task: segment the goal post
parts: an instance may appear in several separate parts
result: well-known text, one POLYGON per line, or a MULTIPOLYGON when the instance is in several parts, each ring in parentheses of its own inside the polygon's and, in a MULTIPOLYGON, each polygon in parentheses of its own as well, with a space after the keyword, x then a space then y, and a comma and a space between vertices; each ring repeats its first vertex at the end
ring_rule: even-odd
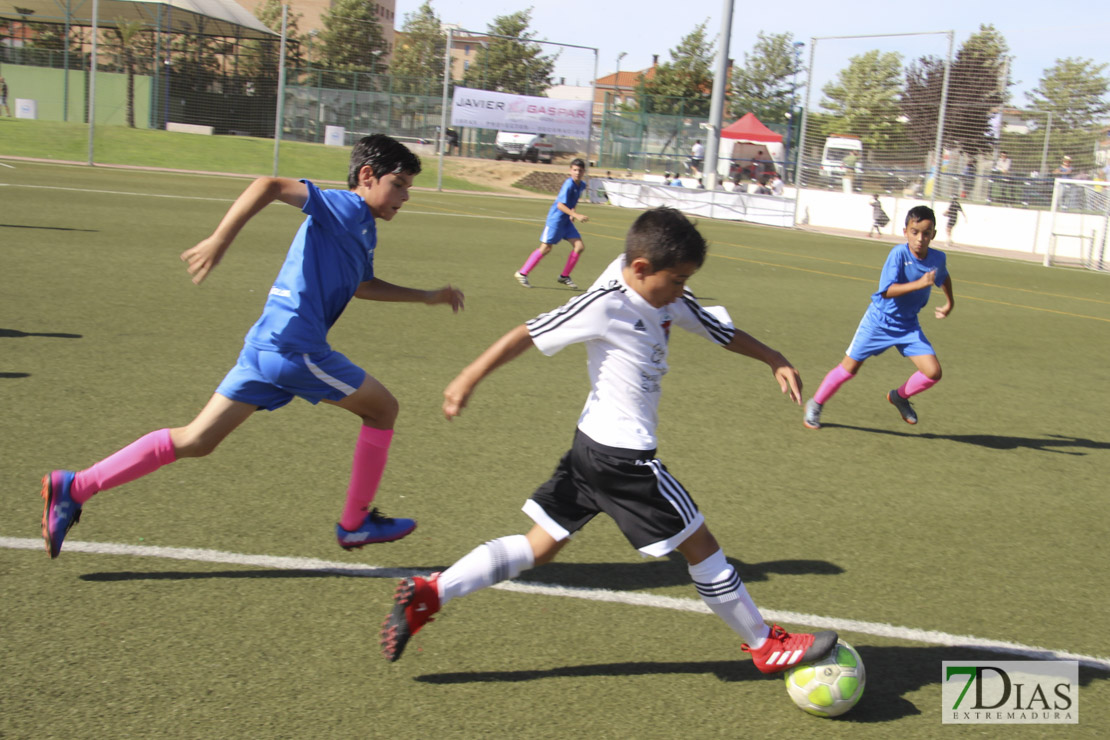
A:
POLYGON ((1043 265, 1064 264, 1095 270, 1110 270, 1110 263, 1107 258, 1107 236, 1110 225, 1110 182, 1059 178, 1054 181, 1050 211, 1048 243, 1043 260, 1043 265))

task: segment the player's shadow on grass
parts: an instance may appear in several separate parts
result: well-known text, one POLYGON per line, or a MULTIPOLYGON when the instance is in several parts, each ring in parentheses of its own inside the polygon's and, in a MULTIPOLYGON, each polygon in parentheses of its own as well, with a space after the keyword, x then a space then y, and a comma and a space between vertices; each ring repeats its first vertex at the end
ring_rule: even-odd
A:
MULTIPOLYGON (((564 586, 625 591, 672 586, 693 586, 685 559, 677 553, 671 553, 668 557, 641 562, 621 563, 579 563, 553 562, 522 573, 516 580, 524 582, 557 583, 564 586)), ((818 560, 781 560, 758 563, 745 563, 733 558, 728 559, 744 581, 749 583, 767 581, 773 575, 838 575, 845 571, 834 563, 818 560)))
POLYGON ((21 378, 30 377, 30 373, 20 372, 0 372, 0 379, 21 378))
POLYGON ((0 328, 0 338, 46 337, 53 338, 60 338, 75 339, 82 338, 81 334, 63 333, 27 332, 15 329, 4 329, 0 328))
MULTIPOLYGON (((926 705, 918 706, 904 697, 928 685, 942 683, 942 661, 989 663, 1007 660, 1028 660, 1032 657, 971 648, 932 646, 928 647, 874 646, 855 644, 866 669, 867 683, 860 703, 847 714, 838 718, 838 722, 872 723, 889 722, 915 715, 933 716, 940 722, 942 708, 939 693, 926 705)), ((427 674, 415 677, 416 681, 432 684, 505 683, 524 682, 552 678, 624 677, 634 675, 664 676, 668 675, 711 674, 726 682, 770 679, 776 691, 783 691, 780 677, 761 674, 749 659, 732 661, 674 662, 626 662, 511 671, 475 671, 427 674)), ((1110 670, 1080 664, 1079 681, 1081 686, 1110 678, 1110 670)))
POLYGON ((944 440, 974 445, 991 449, 1006 450, 1024 448, 1065 455, 1082 456, 1089 453, 1052 448, 1075 448, 1091 450, 1110 450, 1110 442, 1101 442, 1085 438, 1051 434, 1040 438, 982 434, 953 435, 929 433, 910 433, 885 429, 879 429, 832 423, 822 423, 822 429, 842 429, 909 438, 944 440))
POLYGON ((96 233, 100 230, 92 229, 50 226, 15 224, 0 224, 0 228, 30 229, 41 230, 67 231, 78 232, 96 233))

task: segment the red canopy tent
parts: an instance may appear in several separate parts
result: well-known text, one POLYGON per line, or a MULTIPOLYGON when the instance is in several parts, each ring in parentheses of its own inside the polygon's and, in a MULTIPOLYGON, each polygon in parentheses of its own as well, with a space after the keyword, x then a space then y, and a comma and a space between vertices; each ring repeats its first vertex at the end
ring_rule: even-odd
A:
POLYGON ((769 143, 776 142, 782 142, 783 137, 767 128, 754 114, 749 112, 738 120, 722 130, 721 134, 722 138, 735 139, 753 142, 769 143))
POLYGON ((766 127, 754 114, 749 112, 721 131, 719 154, 718 171, 722 178, 731 179, 734 183, 771 172, 775 167, 774 162, 782 167, 784 154, 783 137, 766 127))

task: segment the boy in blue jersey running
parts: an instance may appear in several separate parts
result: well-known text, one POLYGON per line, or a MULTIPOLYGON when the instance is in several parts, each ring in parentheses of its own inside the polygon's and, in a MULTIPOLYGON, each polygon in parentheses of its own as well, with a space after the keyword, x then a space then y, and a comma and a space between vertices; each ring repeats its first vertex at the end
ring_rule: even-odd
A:
POLYGON ((199 285, 220 261, 244 225, 265 206, 277 200, 301 209, 307 216, 296 235, 259 318, 247 334, 239 358, 196 418, 184 427, 156 430, 83 471, 56 470, 44 476, 42 533, 52 559, 58 556, 67 531, 79 520, 82 506, 96 493, 139 478, 181 458, 206 456, 258 409, 276 410, 298 396, 314 404, 322 401, 353 412, 362 419, 344 510, 336 528, 338 544, 346 549, 400 539, 416 528, 414 520, 384 517, 370 507, 386 463, 398 409, 397 399, 377 380, 328 345, 326 334, 352 299, 449 305, 455 313, 463 307, 463 293, 449 285, 429 292, 390 284, 374 275, 373 260, 377 239, 375 219, 390 221, 408 199, 413 179, 421 170, 420 159, 395 140, 381 134, 361 138, 351 153, 347 190, 321 190, 309 181, 265 176, 254 181, 231 206, 212 235, 181 254, 194 283, 199 285))
POLYGON ((908 241, 891 249, 882 270, 878 291, 871 296, 871 302, 842 361, 825 376, 814 397, 805 404, 804 426, 819 430, 822 407, 845 382, 855 377, 865 360, 894 346, 913 362, 916 370, 905 383, 887 394, 887 400, 896 407, 905 423, 917 424, 917 416, 908 399, 930 388, 941 379, 942 371, 933 347, 922 331, 917 314, 928 304, 933 285, 940 286, 947 299, 945 304, 934 309, 936 318, 942 319, 949 315, 954 305, 952 282, 947 270, 945 253, 929 247, 936 234, 936 218, 932 208, 919 205, 908 211, 904 233, 908 241))
POLYGON ((587 222, 589 217, 578 213, 575 209, 581 195, 587 186, 583 179, 586 168, 585 162, 579 157, 571 161, 569 176, 563 185, 556 199, 550 208, 544 230, 541 236, 541 245, 529 256, 524 264, 513 276, 523 287, 531 288, 528 275, 540 260, 549 253, 554 245, 565 239, 571 243, 572 250, 557 282, 577 290, 579 288, 569 276, 584 249, 583 240, 574 225, 574 221, 587 222))

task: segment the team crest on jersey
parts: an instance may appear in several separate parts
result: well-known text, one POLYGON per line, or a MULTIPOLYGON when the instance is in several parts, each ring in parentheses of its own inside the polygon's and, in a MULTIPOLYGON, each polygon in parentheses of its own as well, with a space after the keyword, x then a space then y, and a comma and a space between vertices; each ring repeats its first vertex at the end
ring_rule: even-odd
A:
POLYGON ((672 322, 670 318, 667 318, 661 325, 664 332, 665 337, 669 340, 670 327, 672 322))

